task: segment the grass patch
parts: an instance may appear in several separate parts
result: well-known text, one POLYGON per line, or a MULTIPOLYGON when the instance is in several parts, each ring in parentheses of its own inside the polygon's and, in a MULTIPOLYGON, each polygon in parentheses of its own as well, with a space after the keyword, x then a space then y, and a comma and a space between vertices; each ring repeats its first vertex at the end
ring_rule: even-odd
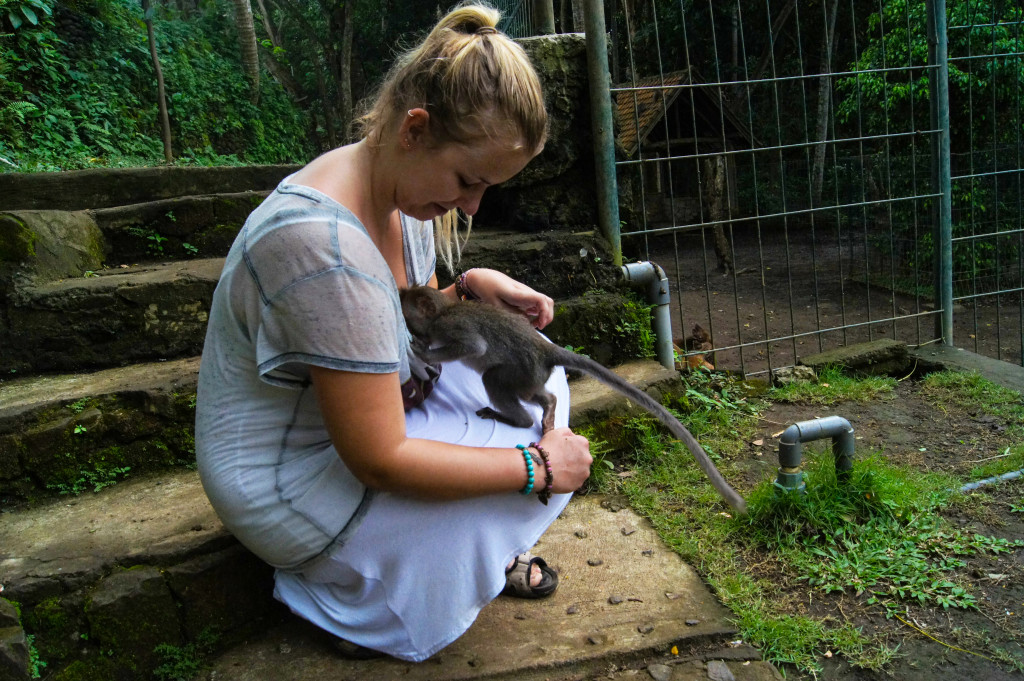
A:
POLYGON ((1006 423, 1006 434, 1009 444, 1003 450, 994 453, 992 459, 972 469, 969 475, 970 481, 1000 475, 1007 472, 1024 469, 1024 400, 1019 392, 995 384, 976 373, 943 371, 930 374, 922 381, 922 393, 929 402, 945 413, 952 409, 964 410, 993 417, 1006 423))
MULTIPOLYGON (((1004 553, 1024 544, 966 533, 946 522, 941 511, 963 501, 953 477, 893 466, 879 456, 858 456, 847 479, 838 480, 832 456, 821 442, 805 451, 807 494, 782 494, 766 479, 747 494, 749 516, 735 519, 681 444, 665 438, 652 418, 636 417, 616 424, 615 452, 601 450, 599 459, 625 469, 602 476, 600 489, 624 494, 637 511, 649 518, 666 544, 697 570, 734 614, 742 638, 760 649, 768 662, 790 664, 807 673, 819 674, 822 654, 839 654, 856 667, 882 671, 899 652, 883 635, 866 633, 842 615, 818 616, 804 612, 809 593, 816 602, 843 593, 863 612, 904 613, 910 605, 940 609, 974 609, 977 603, 967 581, 957 573, 970 555, 1004 553)), ((731 457, 742 450, 756 426, 760 404, 733 397, 742 393, 723 377, 711 376, 669 404, 715 457, 726 478, 736 476, 731 457)), ((814 386, 794 386, 770 392, 768 398, 821 404, 842 399, 885 399, 896 386, 892 379, 853 379, 829 370, 814 386)))
POLYGON ((816 383, 795 383, 773 389, 769 394, 769 399, 776 402, 805 403, 823 405, 830 404, 843 400, 862 402, 887 397, 893 393, 897 384, 896 379, 880 376, 857 378, 845 375, 839 367, 830 366, 821 371, 816 383))

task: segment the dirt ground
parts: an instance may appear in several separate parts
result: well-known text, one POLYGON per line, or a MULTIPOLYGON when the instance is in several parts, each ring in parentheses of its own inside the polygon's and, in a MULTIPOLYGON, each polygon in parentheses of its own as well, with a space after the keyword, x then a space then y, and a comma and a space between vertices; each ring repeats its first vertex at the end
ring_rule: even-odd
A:
MULTIPOLYGON (((930 638, 895 619, 887 620, 880 605, 866 605, 866 595, 810 593, 798 586, 784 586, 802 610, 820 616, 844 617, 869 634, 881 633, 891 645, 900 645, 899 654, 886 675, 852 668, 837 656, 825 659, 825 673, 820 677, 832 681, 874 681, 882 679, 905 681, 998 681, 1024 678, 1023 674, 1006 664, 983 658, 993 649, 1002 649, 1024 664, 1024 548, 1013 553, 969 558, 958 574, 978 600, 978 611, 952 609, 910 607, 908 621, 935 638, 930 638)), ((793 422, 831 414, 842 416, 854 426, 858 453, 877 451, 888 460, 925 471, 942 471, 965 474, 987 458, 1000 454, 1011 443, 1005 424, 991 417, 948 404, 942 411, 921 397, 917 383, 903 380, 892 397, 867 403, 843 403, 828 409, 804 405, 779 404, 764 414, 761 433, 752 441, 763 440, 764 446, 749 445, 741 465, 748 470, 750 485, 778 467, 777 452, 767 449, 778 440, 771 437, 793 422)), ((1011 512, 1011 506, 1024 504, 1024 479, 984 487, 981 492, 989 498, 980 512, 948 517, 952 524, 966 531, 1013 540, 1024 539, 1024 513, 1011 512)), ((788 668, 787 678, 812 679, 788 668)))
MULTIPOLYGON (((711 232, 692 231, 642 242, 637 238, 624 239, 624 245, 663 267, 670 280, 674 337, 688 336, 695 323, 709 331, 716 349, 716 366, 752 376, 795 363, 795 359, 843 345, 890 337, 918 346, 937 339, 932 295, 893 294, 894 281, 901 280, 895 288, 926 287, 929 281, 910 281, 907 268, 867 246, 872 237, 819 225, 812 233, 807 225, 764 226, 759 230, 752 225, 733 228, 734 273, 723 274, 718 268, 711 232)), ((1020 365, 1022 356, 1024 294, 1017 292, 997 296, 970 297, 972 293, 1013 287, 1004 274, 1002 281, 956 282, 953 344, 990 357, 1020 365)))

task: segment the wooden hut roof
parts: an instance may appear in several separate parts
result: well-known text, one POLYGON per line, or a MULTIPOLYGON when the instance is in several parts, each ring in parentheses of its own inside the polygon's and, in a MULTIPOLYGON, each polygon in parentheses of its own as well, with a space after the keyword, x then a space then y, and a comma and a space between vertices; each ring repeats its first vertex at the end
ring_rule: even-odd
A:
POLYGON ((749 129, 732 111, 727 105, 723 105, 715 89, 710 87, 697 87, 687 88, 683 86, 702 82, 693 69, 642 78, 633 82, 617 84, 615 88, 626 88, 615 93, 616 112, 618 129, 617 143, 627 156, 633 156, 641 145, 684 90, 692 93, 692 101, 699 120, 715 121, 715 129, 698 130, 698 137, 721 137, 721 130, 717 128, 717 122, 724 119, 726 128, 726 138, 740 139, 753 144, 753 137, 749 129))

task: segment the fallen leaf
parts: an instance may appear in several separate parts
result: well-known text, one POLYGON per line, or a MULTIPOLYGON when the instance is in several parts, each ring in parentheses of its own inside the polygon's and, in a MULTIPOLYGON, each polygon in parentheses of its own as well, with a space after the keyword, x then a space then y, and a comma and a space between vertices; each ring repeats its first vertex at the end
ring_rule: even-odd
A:
POLYGON ((765 440, 761 439, 757 439, 751 443, 755 446, 762 446, 765 440))

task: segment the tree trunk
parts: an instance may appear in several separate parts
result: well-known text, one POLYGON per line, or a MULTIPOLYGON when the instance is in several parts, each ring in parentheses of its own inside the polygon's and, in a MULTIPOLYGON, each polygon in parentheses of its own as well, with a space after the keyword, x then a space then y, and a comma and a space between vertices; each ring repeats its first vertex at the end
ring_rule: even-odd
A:
POLYGON ((823 39, 821 71, 823 75, 819 80, 816 132, 815 141, 819 143, 815 148, 812 169, 812 201, 814 206, 820 206, 826 154, 826 142, 828 138, 829 122, 831 110, 831 63, 834 40, 834 34, 838 9, 838 0, 829 0, 825 5, 825 14, 826 30, 823 39))
POLYGON ((718 263, 718 269, 724 274, 729 274, 733 267, 732 249, 731 244, 726 234, 725 227, 721 222, 727 219, 728 213, 726 208, 727 200, 727 167, 725 156, 718 155, 709 157, 704 160, 704 199, 710 221, 718 223, 713 226, 714 236, 714 246, 718 263))
POLYGON ((340 20, 343 24, 341 34, 341 47, 339 55, 340 62, 338 66, 338 110, 342 140, 347 142, 351 134, 351 125, 354 107, 351 72, 352 62, 352 49, 354 36, 353 23, 353 10, 354 0, 345 0, 342 7, 340 20))
POLYGON ((260 79, 258 51, 251 7, 249 0, 232 0, 235 10, 235 16, 240 46, 243 70, 250 82, 250 98, 253 103, 258 103, 260 92, 260 79))
POLYGON ((278 61, 273 51, 282 47, 277 29, 272 22, 263 0, 257 0, 264 28, 271 43, 272 50, 267 50, 261 46, 260 53, 263 58, 263 63, 272 76, 296 102, 301 102, 307 99, 301 87, 292 75, 291 71, 278 61))
POLYGON ((168 110, 166 103, 165 87, 157 49, 152 19, 152 14, 149 0, 141 0, 147 32, 148 43, 157 81, 157 99, 162 133, 165 161, 169 164, 174 161, 171 144, 171 133, 168 110))
POLYGON ((584 32, 583 0, 571 0, 572 20, 572 26, 573 32, 581 33, 584 32))

